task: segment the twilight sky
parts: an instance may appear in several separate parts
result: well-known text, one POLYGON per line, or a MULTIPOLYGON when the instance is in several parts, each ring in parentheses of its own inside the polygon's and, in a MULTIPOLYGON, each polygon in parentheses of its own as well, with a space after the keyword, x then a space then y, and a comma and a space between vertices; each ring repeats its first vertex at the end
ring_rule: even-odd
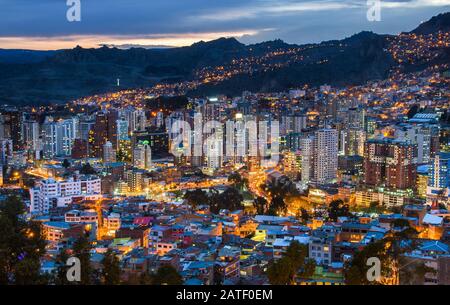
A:
POLYGON ((68 22, 66 18, 68 7, 65 0, 0 0, 0 48, 43 49, 71 48, 78 44, 84 47, 95 47, 101 44, 123 45, 128 44, 182 46, 198 41, 234 36, 244 43, 253 43, 280 38, 289 43, 304 43, 343 38, 363 30, 369 30, 379 33, 395 33, 412 30, 422 21, 440 13, 450 11, 450 0, 382 0, 381 22, 369 22, 366 17, 368 6, 365 0, 81 0, 81 22, 68 22))

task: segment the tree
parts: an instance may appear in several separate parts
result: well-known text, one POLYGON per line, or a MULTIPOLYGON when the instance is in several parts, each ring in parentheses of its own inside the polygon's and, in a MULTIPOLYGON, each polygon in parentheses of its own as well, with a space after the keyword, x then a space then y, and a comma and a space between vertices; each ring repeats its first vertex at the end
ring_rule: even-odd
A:
POLYGON ((349 216, 350 214, 349 209, 349 205, 345 203, 342 200, 338 199, 340 200, 335 200, 330 203, 328 210, 328 217, 330 221, 332 221, 336 222, 339 217, 349 216))
POLYGON ((367 285, 390 284, 399 284, 401 271, 405 265, 403 254, 412 252, 417 246, 416 240, 418 232, 413 228, 403 222, 401 228, 397 227, 382 239, 370 243, 361 250, 356 253, 351 262, 347 262, 344 270, 345 280, 347 284, 354 285, 367 285), (367 277, 367 272, 371 266, 367 266, 368 258, 375 257, 380 260, 380 281, 370 281, 367 277))
POLYGON ((385 249, 385 243, 382 239, 371 243, 364 247, 361 251, 357 251, 354 256, 351 262, 346 262, 344 270, 344 275, 346 284, 351 285, 369 285, 380 284, 375 281, 369 281, 367 276, 370 266, 366 265, 369 258, 374 257, 378 258, 381 264, 380 275, 385 277, 388 273, 389 266, 385 249))
POLYGON ((80 170, 80 174, 87 175, 93 175, 97 174, 97 173, 93 167, 88 162, 84 164, 80 170))
POLYGON ((287 211, 287 206, 283 198, 279 196, 276 196, 275 198, 274 196, 270 204, 267 214, 270 215, 275 216, 284 215, 287 211))
POLYGON ((67 262, 70 256, 68 255, 66 247, 60 251, 56 258, 56 266, 57 266, 55 282, 58 285, 67 285, 72 283, 67 280, 67 273, 68 269, 67 262))
POLYGON ((25 209, 23 202, 17 197, 12 196, 0 203, 0 284, 17 284, 21 285, 40 284, 44 284, 47 278, 40 273, 40 259, 45 253, 45 241, 42 236, 40 224, 35 222, 27 222, 23 216, 25 209))
POLYGON ((417 104, 413 104, 415 105, 412 105, 408 111, 408 114, 407 112, 408 119, 411 119, 419 110, 419 105, 417 104))
POLYGON ((224 192, 220 194, 214 191, 209 197, 210 209, 212 213, 218 213, 222 209, 227 209, 231 211, 236 210, 242 209, 243 207, 242 205, 243 197, 237 189, 233 187, 228 187, 224 192))
POLYGON ((290 262, 288 258, 282 258, 275 262, 271 264, 270 264, 267 270, 267 274, 270 284, 275 285, 287 285, 292 283, 290 282, 292 270, 290 262))
POLYGON ((254 199, 253 206, 255 207, 257 215, 263 215, 267 212, 266 211, 268 205, 267 200, 263 197, 258 196, 258 197, 254 199))
POLYGON ((301 208, 300 211, 300 217, 302 221, 303 224, 305 224, 309 221, 310 217, 307 210, 305 208, 301 208))
POLYGON ((220 265, 216 264, 214 265, 213 274, 213 279, 214 285, 222 285, 223 283, 224 278, 223 276, 223 272, 221 269, 220 265))
POLYGON ((204 204, 208 204, 209 200, 208 196, 203 190, 199 189, 194 189, 196 190, 189 191, 189 190, 185 193, 184 198, 187 202, 188 204, 194 208, 195 208, 199 205, 204 204))
POLYGON ((313 276, 315 272, 316 267, 316 263, 314 259, 307 259, 299 275, 302 277, 307 278, 309 278, 313 276))
POLYGON ((234 172, 230 174, 228 178, 228 181, 232 183, 233 187, 238 188, 236 189, 242 190, 247 184, 247 179, 243 178, 242 177, 239 173, 235 172, 234 172))
POLYGON ((267 271, 267 275, 271 284, 278 285, 284 285, 291 284, 295 283, 295 279, 298 274, 304 277, 310 276, 314 273, 315 267, 315 262, 312 260, 307 260, 307 247, 303 245, 294 240, 289 246, 286 251, 279 260, 270 264, 267 271))
POLYGON ((426 274, 436 274, 436 270, 432 268, 427 266, 423 261, 411 261, 411 259, 401 259, 400 261, 404 267, 400 269, 399 274, 399 281, 400 285, 418 285, 424 283, 426 274))
POLYGON ((298 194, 298 190, 297 190, 295 185, 289 178, 285 177, 282 179, 280 179, 275 182, 270 182, 266 184, 261 185, 261 188, 265 190, 264 191, 268 193, 271 198, 278 197, 285 198, 289 196, 299 195, 298 194))
POLYGON ((152 285, 153 283, 153 279, 151 274, 146 271, 146 272, 141 273, 138 280, 139 285, 152 285))
POLYGON ((68 169, 69 168, 71 164, 70 163, 67 159, 64 159, 62 163, 62 166, 66 169, 68 169))
POLYGON ((152 283, 155 285, 179 285, 183 284, 183 280, 181 276, 173 266, 169 265, 162 265, 153 276, 152 283))
POLYGON ((412 227, 410 225, 408 221, 404 221, 400 222, 397 222, 397 226, 394 226, 393 230, 384 238, 386 244, 385 248, 388 256, 389 256, 391 264, 390 265, 391 277, 394 283, 395 284, 399 284, 400 276, 400 271, 403 265, 402 257, 405 253, 409 253, 418 247, 417 237, 419 233, 412 227))
POLYGON ((236 210, 242 209, 243 207, 242 205, 243 197, 237 189, 233 187, 228 187, 221 195, 221 204, 219 204, 220 208, 225 208, 231 211, 236 210))
POLYGON ((92 283, 92 269, 90 263, 90 255, 91 245, 89 241, 86 236, 82 235, 74 242, 73 248, 74 256, 80 260, 81 268, 81 280, 80 284, 84 285, 88 285, 92 283))
POLYGON ((109 285, 116 285, 120 284, 120 275, 121 271, 120 267, 119 260, 114 252, 110 249, 108 249, 104 256, 103 260, 102 261, 102 272, 101 272, 104 284, 109 285))

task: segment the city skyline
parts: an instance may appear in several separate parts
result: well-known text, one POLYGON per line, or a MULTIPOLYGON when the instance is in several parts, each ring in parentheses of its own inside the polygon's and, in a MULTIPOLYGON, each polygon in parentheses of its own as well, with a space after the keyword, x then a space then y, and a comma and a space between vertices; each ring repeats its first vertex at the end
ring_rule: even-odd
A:
MULTIPOLYGON (((156 292, 171 301, 271 301, 291 293, 279 293, 279 286, 384 285, 450 285, 450 12, 444 12, 450 0, 402 0, 380 1, 336 0, 301 1, 281 0, 217 1, 209 4, 202 0, 170 1, 118 0, 78 1, 43 0, 38 4, 18 0, 13 4, 0 0, 8 12, 0 11, 0 46, 58 47, 81 43, 82 47, 54 51, 0 50, 0 285, 84 286, 140 285, 165 286, 156 292), (327 40, 327 42, 295 45, 274 38, 300 43, 304 40, 327 40), (174 49, 167 46, 188 44, 200 39, 209 40, 174 49), (127 48, 148 43, 158 48, 127 48), (387 32, 408 31, 393 35, 381 35, 384 26, 387 32), (17 20, 13 13, 25 13, 17 20), (86 49, 104 43, 104 47, 86 49), (215 35, 240 38, 219 38, 215 35)), ((298 296, 309 289, 301 287, 289 291, 298 296)))

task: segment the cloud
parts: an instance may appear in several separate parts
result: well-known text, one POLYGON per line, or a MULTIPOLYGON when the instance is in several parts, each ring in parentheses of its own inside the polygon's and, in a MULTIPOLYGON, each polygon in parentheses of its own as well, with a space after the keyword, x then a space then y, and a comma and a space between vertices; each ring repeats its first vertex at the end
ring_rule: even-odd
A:
POLYGON ((221 37, 239 37, 256 35, 258 32, 254 30, 240 30, 242 31, 218 32, 190 33, 171 33, 143 35, 75 35, 55 36, 47 37, 43 36, 31 37, 0 37, 0 45, 4 48, 16 48, 20 44, 20 48, 27 49, 43 50, 72 48, 78 45, 87 48, 94 48, 100 45, 119 46, 130 45, 137 46, 139 45, 149 47, 173 47, 190 45, 201 40, 208 41, 221 37))
POLYGON ((334 1, 322 0, 320 1, 307 1, 303 2, 281 1, 271 1, 263 2, 260 6, 256 5, 249 5, 242 7, 225 10, 209 11, 211 12, 198 16, 192 17, 193 19, 208 20, 213 20, 228 21, 249 18, 258 18, 264 16, 276 16, 292 14, 303 12, 312 12, 348 9, 361 7, 361 5, 350 1, 334 1))
MULTIPOLYGON (((278 1, 264 1, 259 4, 252 3, 245 6, 235 8, 211 10, 199 16, 192 16, 192 20, 230 21, 244 19, 253 19, 270 16, 284 16, 301 13, 321 12, 341 10, 364 9, 368 7, 366 0, 328 0, 306 1, 292 1, 280 0, 278 1)), ((450 5, 450 0, 392 0, 381 0, 381 7, 389 9, 400 8, 411 8, 438 7, 446 6, 450 5)))
POLYGON ((384 8, 400 8, 415 9, 427 7, 437 7, 444 6, 442 7, 449 6, 450 4, 450 0, 415 0, 397 1, 383 0, 385 1, 381 1, 381 7, 384 8))
POLYGON ((0 0, 0 48, 67 48, 77 44, 91 47, 101 44, 128 45, 132 44, 159 45, 187 45, 197 40, 209 40, 224 36, 237 36, 242 41, 250 43, 279 38, 292 43, 316 42, 327 39, 338 39, 362 30, 380 31, 384 33, 396 33, 409 30, 420 22, 446 10, 450 7, 450 0, 382 0, 382 22, 371 23, 366 20, 367 0, 82 0, 82 21, 69 23, 66 19, 66 0, 0 0))

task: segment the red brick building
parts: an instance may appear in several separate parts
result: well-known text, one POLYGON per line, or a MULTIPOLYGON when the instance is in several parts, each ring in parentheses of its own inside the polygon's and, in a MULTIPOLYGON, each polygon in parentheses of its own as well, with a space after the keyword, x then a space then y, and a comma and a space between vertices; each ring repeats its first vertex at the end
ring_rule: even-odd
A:
POLYGON ((416 184, 417 172, 417 145, 401 142, 391 138, 379 138, 367 140, 364 147, 364 164, 363 164, 365 176, 365 184, 373 186, 383 186, 400 189, 414 188, 416 184))

